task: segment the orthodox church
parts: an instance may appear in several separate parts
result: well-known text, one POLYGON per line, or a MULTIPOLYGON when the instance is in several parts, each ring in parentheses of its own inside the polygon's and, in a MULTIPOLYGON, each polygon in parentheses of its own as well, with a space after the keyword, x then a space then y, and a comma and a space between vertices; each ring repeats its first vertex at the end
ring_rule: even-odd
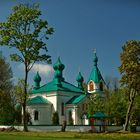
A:
POLYGON ((80 72, 78 74, 76 79, 78 84, 78 86, 76 86, 66 81, 63 76, 63 71, 65 67, 63 63, 61 62, 60 57, 58 58, 56 62, 53 66, 54 70, 54 77, 51 82, 44 84, 46 85, 40 86, 41 78, 39 74, 39 72, 37 72, 34 78, 34 87, 30 96, 27 102, 27 110, 30 115, 31 119, 31 121, 30 119, 32 125, 49 125, 53 124, 52 119, 54 112, 58 113, 59 120, 59 124, 62 124, 64 120, 65 121, 69 124, 78 125, 88 125, 89 121, 87 117, 87 104, 88 100, 90 100, 89 96, 94 95, 95 98, 97 96, 95 95, 104 96, 104 92, 103 92, 105 85, 105 83, 99 70, 97 65, 98 59, 96 55, 96 52, 94 52, 93 64, 94 64, 90 75, 87 84, 87 89, 85 92, 83 85, 84 78, 83 77, 80 72))

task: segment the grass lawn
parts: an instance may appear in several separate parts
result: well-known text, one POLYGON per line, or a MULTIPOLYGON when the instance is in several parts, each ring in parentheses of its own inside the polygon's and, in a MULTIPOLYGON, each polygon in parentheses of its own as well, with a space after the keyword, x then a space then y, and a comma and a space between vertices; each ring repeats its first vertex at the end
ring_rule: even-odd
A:
POLYGON ((140 133, 135 133, 137 134, 131 133, 104 133, 100 134, 94 133, 86 133, 70 132, 52 132, 54 133, 46 132, 47 133, 41 132, 26 132, 28 133, 22 132, 0 132, 0 140, 140 140, 140 133))

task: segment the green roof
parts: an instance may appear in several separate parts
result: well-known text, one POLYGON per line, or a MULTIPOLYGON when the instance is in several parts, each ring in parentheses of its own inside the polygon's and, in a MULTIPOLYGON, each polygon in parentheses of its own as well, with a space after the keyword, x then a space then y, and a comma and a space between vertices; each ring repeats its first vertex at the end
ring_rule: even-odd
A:
POLYGON ((93 115, 89 115, 89 118, 106 118, 107 116, 102 112, 95 112, 93 115))
POLYGON ((59 84, 58 86, 55 80, 52 80, 54 81, 47 83, 49 84, 46 84, 41 87, 37 89, 33 89, 32 93, 34 94, 39 93, 44 93, 52 91, 65 91, 79 93, 84 93, 84 91, 77 87, 65 81, 61 81, 61 87, 59 84))
POLYGON ((99 83, 102 79, 104 81, 100 72, 97 65, 98 59, 97 55, 96 57, 96 52, 94 52, 94 59, 93 57, 94 66, 90 75, 89 80, 90 81, 91 80, 95 82, 95 83, 99 83))
POLYGON ((85 99, 86 95, 84 94, 85 95, 75 96, 68 101, 67 104, 76 104, 80 102, 84 99, 85 99))
POLYGON ((35 96, 37 97, 29 98, 27 101, 27 105, 41 104, 50 104, 50 102, 48 100, 41 96, 35 96))
POLYGON ((99 70, 98 67, 94 67, 90 75, 89 80, 90 81, 91 80, 95 82, 95 83, 99 83, 102 79, 103 81, 103 79, 99 70))

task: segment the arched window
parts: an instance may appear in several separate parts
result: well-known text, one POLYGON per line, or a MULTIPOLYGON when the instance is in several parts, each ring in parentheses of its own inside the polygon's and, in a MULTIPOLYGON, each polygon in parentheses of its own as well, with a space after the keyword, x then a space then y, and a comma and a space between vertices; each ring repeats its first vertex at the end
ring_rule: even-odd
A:
POLYGON ((38 120, 39 112, 38 111, 34 111, 34 120, 38 120))
POLYGON ((63 117, 64 113, 64 103, 62 103, 61 106, 61 114, 63 117))
POLYGON ((103 83, 101 81, 99 87, 102 92, 103 90, 103 83))
POLYGON ((94 89, 94 84, 91 80, 89 83, 89 91, 93 91, 94 89))

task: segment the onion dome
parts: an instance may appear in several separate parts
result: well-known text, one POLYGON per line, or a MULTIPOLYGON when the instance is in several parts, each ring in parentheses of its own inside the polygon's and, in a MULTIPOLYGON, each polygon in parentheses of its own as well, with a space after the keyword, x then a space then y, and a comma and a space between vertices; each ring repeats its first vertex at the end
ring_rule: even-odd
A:
POLYGON ((33 81, 34 79, 34 88, 37 88, 35 89, 40 88, 41 77, 40 76, 38 71, 36 74, 36 76, 35 74, 33 81))
POLYGON ((96 51, 94 51, 94 59, 93 57, 94 66, 97 66, 98 58, 96 54, 96 51))
POLYGON ((41 78, 38 71, 34 77, 34 81, 36 82, 40 82, 41 80, 41 78))
POLYGON ((83 90, 84 88, 83 87, 83 83, 84 79, 82 75, 81 76, 81 72, 79 72, 77 77, 76 80, 78 83, 78 87, 83 90))
POLYGON ((65 67, 64 64, 63 65, 60 59, 60 57, 58 57, 57 62, 53 65, 54 71, 54 80, 55 80, 57 85, 61 86, 61 81, 64 81, 63 75, 63 71, 65 67))
POLYGON ((54 70, 58 70, 63 71, 65 67, 64 64, 63 65, 60 59, 60 57, 58 57, 57 61, 53 66, 54 70))

